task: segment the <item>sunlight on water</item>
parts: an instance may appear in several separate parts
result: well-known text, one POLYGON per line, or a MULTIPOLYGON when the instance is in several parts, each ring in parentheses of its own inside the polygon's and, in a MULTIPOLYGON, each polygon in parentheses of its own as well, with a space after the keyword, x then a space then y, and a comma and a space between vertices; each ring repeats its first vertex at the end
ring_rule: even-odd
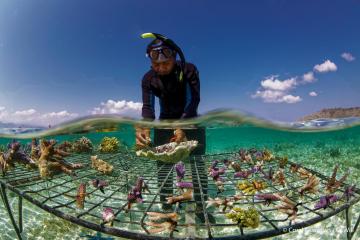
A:
MULTIPOLYGON (((116 137, 128 151, 132 151, 135 142, 134 135, 134 125, 143 125, 153 128, 187 128, 195 126, 206 127, 206 153, 236 152, 241 148, 247 148, 268 149, 276 155, 287 156, 290 160, 322 173, 327 176, 331 175, 334 165, 339 164, 339 177, 349 170, 350 174, 347 180, 348 183, 358 183, 360 179, 360 122, 352 120, 347 124, 343 121, 339 124, 331 124, 322 128, 317 127, 316 123, 288 124, 278 124, 231 112, 215 112, 197 119, 186 122, 161 123, 157 122, 141 122, 109 116, 83 119, 51 129, 22 134, 0 134, 0 151, 4 151, 8 142, 14 137, 23 143, 30 143, 32 138, 53 138, 61 142, 66 141, 74 141, 83 136, 89 138, 96 147, 105 136, 116 137)), ((28 239, 72 239, 76 235, 80 239, 87 239, 79 236, 96 236, 95 232, 65 221, 41 210, 25 201, 24 206, 24 230, 27 235, 28 239)), ((301 230, 277 237, 274 239, 286 239, 290 238, 303 239, 342 239, 346 236, 344 218, 342 214, 338 215, 319 223, 301 230), (344 223, 339 227, 339 222, 344 223)), ((0 204, 0 227, 1 231, 0 239, 14 239, 16 236, 14 231, 2 204, 0 204)), ((359 203, 353 206, 352 219, 354 223, 360 213, 359 203)), ((10 204, 16 209, 17 198, 9 193, 10 204)), ((110 239, 113 237, 102 234, 102 237, 110 239)), ((359 230, 355 238, 360 237, 359 230)))

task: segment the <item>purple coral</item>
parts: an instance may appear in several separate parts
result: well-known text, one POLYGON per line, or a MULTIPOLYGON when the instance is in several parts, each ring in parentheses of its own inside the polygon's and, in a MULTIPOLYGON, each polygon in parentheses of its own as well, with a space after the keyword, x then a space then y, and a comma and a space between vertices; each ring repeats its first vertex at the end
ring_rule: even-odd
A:
POLYGON ((146 190, 150 192, 142 177, 139 177, 137 180, 136 184, 128 194, 128 198, 127 196, 128 202, 128 209, 132 208, 131 207, 131 204, 135 202, 141 203, 143 202, 142 193, 145 189, 146 190))
POLYGON ((104 180, 94 179, 90 181, 93 186, 94 187, 100 189, 101 192, 104 193, 105 193, 104 191, 104 187, 108 186, 108 182, 104 180))
POLYGON ((127 198, 129 203, 133 203, 135 202, 142 203, 143 201, 142 195, 141 191, 137 191, 139 190, 135 187, 133 187, 129 194, 127 198))
POLYGON ((240 172, 236 172, 234 175, 234 178, 248 178, 250 174, 251 176, 252 172, 253 171, 238 171, 240 172))
POLYGON ((175 166, 175 168, 177 176, 177 180, 180 181, 184 178, 186 170, 185 171, 185 166, 183 162, 179 161, 181 162, 178 162, 175 166))
POLYGON ((260 165, 256 165, 252 167, 251 172, 254 173, 260 172, 262 170, 262 166, 260 165))
POLYGON ((353 196, 355 196, 354 192, 355 190, 355 185, 351 186, 346 187, 344 193, 342 197, 344 197, 348 200, 353 196))
POLYGON ((320 197, 320 201, 319 202, 315 204, 315 209, 319 209, 322 208, 326 209, 331 204, 337 201, 338 199, 339 201, 339 197, 334 194, 330 194, 332 195, 328 195, 320 197))
POLYGON ((219 178, 221 177, 219 176, 224 174, 226 169, 225 168, 222 168, 218 169, 211 169, 209 174, 216 182, 219 178))
POLYGON ((252 174, 257 172, 261 170, 261 166, 257 166, 253 167, 249 170, 240 171, 235 173, 234 176, 234 178, 247 178, 252 174))
POLYGON ((339 200, 339 197, 333 194, 329 195, 328 195, 320 197, 320 198, 319 202, 315 204, 315 209, 319 209, 322 208, 326 209, 329 205, 339 200))
POLYGON ((214 169, 217 168, 217 164, 220 162, 218 160, 214 160, 211 164, 210 169, 214 169))
POLYGON ((115 219, 115 215, 113 210, 110 208, 105 208, 102 213, 103 223, 110 223, 110 226, 114 225, 113 224, 113 220, 115 219))
POLYGON ((176 185, 178 188, 193 188, 193 184, 190 182, 177 182, 176 185))
POLYGON ((218 167, 217 169, 217 165, 219 162, 220 161, 216 160, 214 161, 213 161, 209 169, 209 176, 211 176, 215 182, 215 186, 216 185, 218 189, 218 193, 223 191, 223 180, 220 175, 223 175, 225 172, 226 168, 224 167, 219 169, 218 167))

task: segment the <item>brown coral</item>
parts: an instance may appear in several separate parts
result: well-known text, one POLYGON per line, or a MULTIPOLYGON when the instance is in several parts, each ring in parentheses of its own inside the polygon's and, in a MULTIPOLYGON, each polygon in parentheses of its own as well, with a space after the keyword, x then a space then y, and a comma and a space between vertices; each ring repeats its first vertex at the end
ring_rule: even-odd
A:
POLYGON ((286 185, 286 181, 284 173, 282 169, 280 169, 274 174, 273 179, 274 183, 277 183, 283 186, 284 188, 286 185))
POLYGON ((307 182, 303 187, 298 190, 301 195, 302 195, 306 192, 312 193, 316 193, 318 190, 317 188, 319 184, 319 179, 314 175, 313 175, 309 177, 307 182))
POLYGON ((193 197, 193 191, 192 189, 188 189, 186 192, 180 195, 176 196, 172 196, 167 198, 167 203, 169 204, 173 204, 179 202, 188 201, 192 199, 193 197))
POLYGON ((336 191, 346 179, 349 173, 347 173, 339 180, 336 179, 337 172, 338 168, 338 166, 337 164, 334 168, 333 173, 331 177, 328 181, 326 187, 326 191, 330 193, 332 193, 336 191))
POLYGON ((80 164, 75 164, 67 163, 63 158, 65 154, 63 152, 55 150, 54 147, 55 143, 56 145, 56 141, 52 141, 42 140, 40 144, 40 147, 41 155, 38 161, 38 166, 41 178, 45 178, 52 177, 54 174, 63 172, 69 175, 74 175, 73 170, 77 168, 81 168, 83 166, 80 164))
POLYGON ((292 201, 287 197, 279 194, 273 194, 276 195, 278 197, 281 202, 281 204, 275 207, 279 210, 279 211, 284 213, 287 214, 290 220, 294 220, 297 217, 298 207, 302 203, 296 203, 292 201))

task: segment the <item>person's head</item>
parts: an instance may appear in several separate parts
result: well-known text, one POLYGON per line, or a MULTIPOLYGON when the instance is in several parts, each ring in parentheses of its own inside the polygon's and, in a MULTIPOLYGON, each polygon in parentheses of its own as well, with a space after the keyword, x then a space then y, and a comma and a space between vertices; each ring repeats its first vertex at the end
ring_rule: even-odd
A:
POLYGON ((172 46, 168 45, 163 41, 159 39, 155 39, 148 45, 147 50, 147 55, 151 60, 151 64, 153 69, 157 74, 162 75, 166 75, 172 72, 176 63, 176 51, 174 50, 172 46))

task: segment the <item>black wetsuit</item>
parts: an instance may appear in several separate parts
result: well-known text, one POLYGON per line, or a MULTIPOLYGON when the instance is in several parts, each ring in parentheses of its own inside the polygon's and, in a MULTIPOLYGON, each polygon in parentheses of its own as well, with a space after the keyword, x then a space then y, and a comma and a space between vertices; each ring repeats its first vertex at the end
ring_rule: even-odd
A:
MULTIPOLYGON (((142 81, 142 95, 143 99, 142 116, 145 119, 155 119, 155 96, 159 98, 160 112, 160 119, 170 119, 191 118, 197 116, 197 110, 200 100, 200 87, 199 74, 196 66, 190 63, 186 63, 182 82, 179 78, 180 68, 180 62, 177 62, 172 72, 168 75, 164 76, 160 76, 152 69, 145 74, 142 81)), ((169 176, 169 172, 172 168, 172 164, 164 164, 158 160, 158 186, 163 186, 160 191, 160 198, 161 202, 166 202, 166 197, 173 195, 173 172, 169 176), (166 181, 166 175, 168 178, 166 181)), ((187 139, 196 140, 201 144, 193 152, 194 155, 200 154, 205 154, 206 139, 205 134, 205 128, 199 128, 195 129, 184 129, 187 139)), ((156 128, 154 131, 154 143, 156 146, 168 143, 173 134, 173 129, 162 129, 156 128)), ((207 177, 203 161, 198 161, 199 170, 199 175, 201 179, 201 183, 203 190, 204 199, 207 199, 207 177)), ((194 171, 194 166, 191 170, 194 187, 194 198, 200 210, 202 209, 199 186, 200 184, 194 171)), ((164 203, 162 207, 171 208, 169 204, 164 203)), ((193 159, 190 164, 194 164, 193 159)))
POLYGON ((197 110, 200 100, 200 84, 198 71, 195 65, 187 62, 185 67, 182 82, 179 78, 180 68, 180 62, 177 62, 173 70, 170 74, 164 76, 160 76, 152 69, 145 74, 142 80, 142 94, 143 100, 142 117, 146 119, 155 119, 155 96, 159 98, 160 110, 160 119, 175 119, 197 117, 197 110))

